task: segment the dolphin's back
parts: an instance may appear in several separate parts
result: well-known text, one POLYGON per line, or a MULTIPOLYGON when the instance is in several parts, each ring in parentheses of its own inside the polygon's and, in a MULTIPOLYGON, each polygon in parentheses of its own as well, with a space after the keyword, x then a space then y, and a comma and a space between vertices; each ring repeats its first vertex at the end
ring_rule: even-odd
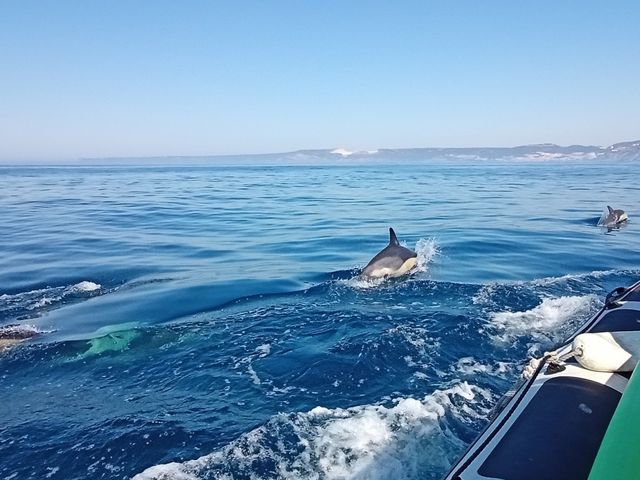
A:
POLYGON ((8 325, 0 328, 0 352, 13 345, 28 339, 37 335, 38 331, 27 329, 23 329, 16 325, 8 325))
POLYGON ((22 329, 15 325, 10 325, 0 329, 0 340, 23 340, 28 339, 37 335, 36 331, 28 329, 22 329))
POLYGON ((417 257, 417 253, 398 245, 388 245, 371 260, 363 270, 363 274, 367 276, 379 276, 374 273, 380 271, 388 271, 393 272, 398 270, 410 259, 417 257))
POLYGON ((601 222, 605 225, 619 224, 628 220, 628 216, 624 210, 620 209, 614 209, 610 206, 607 206, 608 214, 603 222, 601 222))
POLYGON ((372 259, 365 267, 362 271, 362 274, 369 277, 380 278, 389 276, 394 277, 402 275, 406 273, 416 266, 417 262, 417 253, 399 244, 397 237, 393 228, 389 228, 389 244, 372 259))

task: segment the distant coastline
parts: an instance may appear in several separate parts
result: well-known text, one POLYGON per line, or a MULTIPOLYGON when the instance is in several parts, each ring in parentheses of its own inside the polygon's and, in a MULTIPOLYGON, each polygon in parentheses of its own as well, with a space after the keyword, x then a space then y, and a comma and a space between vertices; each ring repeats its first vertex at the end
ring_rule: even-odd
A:
POLYGON ((563 146, 548 143, 507 147, 486 147, 442 148, 431 147, 417 148, 385 149, 366 151, 352 151, 345 148, 302 150, 281 153, 187 156, 111 157, 99 157, 62 161, 32 161, 18 162, 4 161, 0 165, 33 166, 37 165, 50 166, 58 165, 79 166, 148 166, 181 165, 201 166, 212 165, 274 166, 283 165, 323 165, 418 164, 429 163, 464 164, 480 162, 516 162, 520 163, 557 162, 589 163, 594 162, 625 162, 640 161, 640 140, 614 144, 606 147, 577 145, 563 146))

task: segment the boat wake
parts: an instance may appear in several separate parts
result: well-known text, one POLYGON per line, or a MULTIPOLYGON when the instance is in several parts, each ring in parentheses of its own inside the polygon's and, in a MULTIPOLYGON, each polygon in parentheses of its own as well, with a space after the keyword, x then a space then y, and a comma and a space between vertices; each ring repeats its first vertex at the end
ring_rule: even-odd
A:
POLYGON ((554 277, 547 277, 526 281, 502 282, 492 282, 481 287, 472 298, 473 303, 480 306, 493 307, 500 305, 503 300, 511 301, 514 297, 524 297, 528 295, 544 295, 551 296, 559 294, 579 294, 587 292, 591 294, 606 294, 612 288, 608 281, 611 280, 616 281, 615 285, 630 283, 640 276, 640 270, 630 269, 628 270, 600 270, 582 273, 570 274, 554 277), (605 286, 601 285, 602 281, 606 281, 605 286))
POLYGON ((598 299, 592 295, 585 296, 567 296, 555 298, 543 298, 541 303, 534 308, 524 311, 504 311, 491 314, 490 320, 496 332, 492 337, 495 341, 510 343, 519 338, 525 337, 536 340, 550 340, 560 341, 566 328, 558 328, 565 325, 569 322, 577 327, 598 307, 598 299))
POLYGON ((425 472, 441 471, 449 465, 464 443, 454 433, 454 424, 465 424, 484 421, 493 398, 489 391, 461 381, 447 389, 437 390, 421 399, 407 398, 396 398, 391 405, 369 405, 331 409, 316 407, 307 412, 277 415, 264 425, 244 435, 217 451, 191 461, 156 465, 135 476, 133 480, 180 480, 249 478, 310 479, 366 479, 377 480, 402 478, 407 479, 425 479, 425 472))
MULTIPOLYGON (((488 285, 437 281, 418 275, 403 281, 389 281, 384 288, 357 290, 334 278, 301 291, 246 296, 217 308, 192 314, 159 325, 119 326, 117 331, 99 331, 90 339, 63 341, 4 358, 6 372, 20 371, 15 366, 28 363, 44 374, 74 372, 74 384, 105 374, 118 389, 128 386, 127 406, 142 416, 148 412, 148 391, 156 389, 177 405, 206 403, 206 409, 194 413, 181 409, 179 421, 202 434, 197 443, 191 436, 170 441, 177 424, 157 422, 132 426, 126 437, 131 447, 119 460, 109 457, 97 466, 106 472, 112 464, 128 472, 139 472, 137 479, 340 479, 374 480, 439 478, 484 425, 495 399, 504 393, 518 375, 527 356, 565 338, 598 307, 601 293, 626 281, 633 271, 604 271, 519 282, 499 282, 488 285), (167 443, 153 443, 142 458, 139 451, 140 432, 167 443), (210 453, 201 457, 201 440, 206 439, 210 453), (185 391, 194 392, 194 399, 185 400, 185 391)), ((429 268, 437 251, 435 244, 427 243, 426 257, 429 268)), ((80 296, 106 293, 105 289, 84 291, 78 286, 80 296)), ((30 379, 27 388, 39 384, 30 379)), ((10 379, 18 385, 20 376, 10 379)))

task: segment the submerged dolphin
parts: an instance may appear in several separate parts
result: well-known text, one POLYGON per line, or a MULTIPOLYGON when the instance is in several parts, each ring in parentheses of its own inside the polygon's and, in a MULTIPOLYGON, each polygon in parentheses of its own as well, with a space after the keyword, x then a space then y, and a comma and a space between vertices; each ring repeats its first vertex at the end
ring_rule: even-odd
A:
POLYGON ((86 351, 77 356, 72 360, 79 360, 109 352, 119 353, 129 348, 131 342, 140 336, 140 332, 136 330, 124 330, 111 332, 101 337, 93 338, 88 341, 89 347, 86 351))
POLYGON ((601 225, 606 226, 615 226, 627 221, 628 219, 627 213, 620 209, 613 210, 611 206, 607 206, 608 212, 605 218, 601 221, 601 225))
POLYGON ((400 246, 393 228, 389 228, 390 239, 389 244, 372 259, 362 271, 363 276, 375 278, 390 277, 398 277, 408 272, 416 266, 417 262, 417 253, 407 248, 400 246))

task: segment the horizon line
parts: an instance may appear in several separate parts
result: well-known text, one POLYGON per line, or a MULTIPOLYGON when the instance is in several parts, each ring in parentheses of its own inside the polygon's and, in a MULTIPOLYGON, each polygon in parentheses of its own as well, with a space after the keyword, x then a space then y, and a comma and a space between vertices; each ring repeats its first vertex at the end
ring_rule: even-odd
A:
POLYGON ((617 142, 609 145, 585 144, 577 144, 563 145, 549 142, 520 144, 508 146, 487 145, 483 146, 432 146, 410 147, 383 147, 372 149, 350 149, 345 147, 319 148, 305 148, 283 151, 260 152, 250 153, 186 154, 160 154, 138 155, 97 155, 66 157, 53 156, 47 159, 41 157, 7 158, 0 158, 0 165, 18 165, 22 164, 37 165, 53 165, 57 162, 79 163, 86 161, 113 160, 139 160, 196 158, 200 159, 211 158, 227 158, 261 156, 289 155, 300 153, 327 153, 336 155, 336 159, 341 157, 344 159, 354 155, 360 157, 368 155, 372 156, 382 152, 394 152, 406 150, 450 150, 515 149, 529 147, 556 147, 565 149, 574 147, 589 148, 596 148, 602 150, 619 145, 628 144, 640 145, 640 139, 617 142))

